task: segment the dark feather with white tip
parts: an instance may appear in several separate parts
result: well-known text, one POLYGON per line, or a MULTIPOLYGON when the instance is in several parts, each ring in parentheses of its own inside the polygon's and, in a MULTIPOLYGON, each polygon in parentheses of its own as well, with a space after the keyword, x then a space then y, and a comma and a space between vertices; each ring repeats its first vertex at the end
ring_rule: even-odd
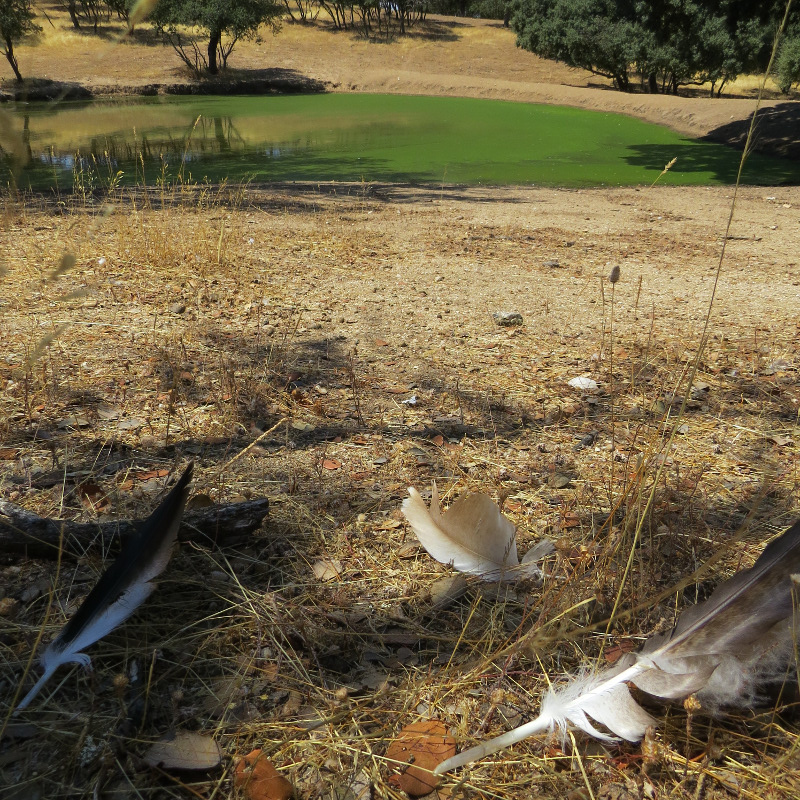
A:
POLYGON ((141 523, 137 532, 126 541, 118 557, 102 575, 76 612, 46 649, 41 658, 44 673, 16 708, 16 712, 25 709, 60 665, 75 662, 88 667, 92 661, 82 651, 106 635, 128 619, 156 588, 156 584, 152 582, 165 568, 170 558, 188 496, 194 466, 191 462, 179 480, 162 502, 148 518, 141 523))

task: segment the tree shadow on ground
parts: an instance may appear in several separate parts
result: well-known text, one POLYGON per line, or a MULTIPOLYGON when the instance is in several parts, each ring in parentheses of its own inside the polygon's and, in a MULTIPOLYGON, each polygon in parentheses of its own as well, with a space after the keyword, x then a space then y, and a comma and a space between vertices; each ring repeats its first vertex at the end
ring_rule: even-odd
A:
MULTIPOLYGON (((771 107, 761 109, 757 115, 752 146, 757 151, 781 156, 789 159, 800 160, 800 102, 784 102, 771 107)), ((747 118, 732 121, 716 128, 703 137, 706 141, 719 142, 743 150, 753 117, 752 113, 747 118)))
POLYGON ((144 46, 157 47, 163 47, 164 41, 154 28, 145 27, 135 28, 130 32, 124 22, 100 24, 95 28, 90 22, 83 22, 80 28, 70 28, 71 33, 76 34, 90 40, 100 40, 115 43, 122 43, 129 42, 144 46))

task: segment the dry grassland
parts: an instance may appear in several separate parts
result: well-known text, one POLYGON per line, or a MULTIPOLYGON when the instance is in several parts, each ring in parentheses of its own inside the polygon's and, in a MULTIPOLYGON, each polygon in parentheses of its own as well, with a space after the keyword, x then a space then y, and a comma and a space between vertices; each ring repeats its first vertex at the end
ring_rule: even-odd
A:
MULTIPOLYGON (((155 597, 135 620, 94 648, 96 675, 65 669, 17 730, 3 773, 43 796, 82 796, 94 790, 188 793, 171 779, 140 767, 148 742, 170 729, 212 732, 229 756, 263 746, 304 797, 326 797, 364 779, 386 797, 385 744, 402 725, 427 715, 443 719, 463 746, 530 716, 546 676, 574 668, 599 652, 598 633, 574 636, 575 630, 606 618, 620 589, 623 609, 644 602, 648 610, 613 627, 611 643, 624 644, 673 618, 676 611, 754 557, 766 537, 790 523, 796 506, 797 329, 796 190, 745 190, 740 201, 696 385, 672 449, 664 444, 700 334, 730 198, 719 190, 410 190, 389 186, 255 191, 160 209, 160 197, 117 196, 110 218, 93 206, 72 209, 7 206, 2 233, 6 267, 2 333, 3 496, 44 516, 90 519, 145 515, 164 482, 151 472, 197 460, 196 490, 218 501, 268 495, 271 518, 253 541, 220 551, 186 548, 176 557, 155 597), (547 535, 558 542, 543 586, 508 592, 474 584, 452 597, 441 581, 451 573, 415 546, 397 510, 409 484, 427 490, 435 478, 448 499, 470 489, 489 492, 519 527, 520 550, 547 535), (729 537, 759 497, 752 535, 698 584, 657 605, 646 601, 694 570, 729 537), (629 581, 619 584, 634 522, 656 480, 655 499, 629 581), (76 267, 55 280, 47 279, 65 248, 76 254, 76 267), (502 309, 521 312, 525 325, 501 329, 491 316, 502 309), (595 378, 601 390, 584 396, 566 383, 578 374, 595 378), (614 263, 623 269, 615 290, 613 343, 608 272, 614 263), (321 581, 312 568, 327 560, 336 568, 321 581), (34 358, 43 336, 54 342, 34 358), (281 418, 276 432, 252 444, 281 418)), ((785 766, 797 738, 780 705, 753 720, 750 713, 719 721, 695 718, 687 742, 685 714, 667 712, 656 759, 643 772, 638 749, 579 748, 594 792, 655 790, 658 797, 726 796, 733 781, 746 796, 793 797, 794 779, 785 766)), ((100 554, 91 551, 78 563, 15 562, 4 568, 4 695, 10 703, 44 622, 47 640, 98 575, 100 554)), ((456 796, 562 797, 584 785, 580 769, 550 743, 540 739, 471 769, 456 796)), ((228 772, 193 782, 193 792, 230 791, 228 772)))
MULTIPOLYGON (((0 495, 42 516, 88 520, 143 516, 157 503, 168 473, 195 459, 194 491, 220 503, 267 495, 271 514, 256 536, 229 548, 181 547, 143 611, 92 649, 94 673, 64 667, 24 716, 10 717, 21 680, 27 689, 37 671, 33 651, 51 638, 96 580, 106 556, 90 546, 78 561, 5 560, 0 586, 0 784, 17 787, 7 797, 232 797, 233 759, 261 747, 302 798, 396 798, 385 749, 401 727, 422 718, 441 719, 463 748, 532 717, 549 679, 594 663, 613 604, 642 610, 611 625, 604 653, 636 645, 757 555, 766 540, 792 522, 798 505, 798 188, 741 190, 694 384, 686 386, 712 296, 732 190, 693 188, 562 190, 338 185, 120 191, 101 199, 6 199, 0 223, 3 262, 0 341, 0 495), (557 543, 541 586, 454 585, 452 571, 427 557, 398 513, 409 485, 428 491, 435 478, 447 503, 466 490, 488 492, 517 526, 520 552, 546 536, 557 543), (218 770, 197 775, 148 768, 142 759, 154 739, 177 729, 212 735, 226 756, 218 770), (723 560, 688 586, 668 591, 722 548, 723 560), (492 314, 519 311, 525 324, 500 328, 492 314), (592 377, 600 388, 586 394, 567 385, 576 376, 592 377), (751 526, 742 543, 727 545, 745 517, 751 526), (65 252, 75 255, 75 266, 55 275, 65 252), (616 264, 623 276, 612 292, 606 276, 616 264), (633 535, 639 515, 646 517, 640 542, 633 535)), ((761 710, 740 710, 720 720, 654 705, 660 728, 645 749, 532 739, 445 779, 435 798, 791 798, 799 796, 795 694, 789 689, 761 710)))

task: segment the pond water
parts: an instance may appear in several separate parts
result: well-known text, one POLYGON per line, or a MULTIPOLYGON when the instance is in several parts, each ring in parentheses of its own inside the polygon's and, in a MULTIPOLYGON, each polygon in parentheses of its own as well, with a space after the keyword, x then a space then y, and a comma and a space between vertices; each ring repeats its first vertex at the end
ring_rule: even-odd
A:
MULTIPOLYGON (((670 160, 677 158, 675 166, 660 180, 666 184, 734 183, 740 153, 722 145, 687 139, 665 128, 620 115, 554 106, 472 99, 390 95, 324 94, 283 96, 162 97, 123 102, 9 104, 3 110, 1 146, 8 150, 9 126, 21 134, 30 159, 17 176, 20 187, 71 189, 78 180, 84 188, 165 180, 217 181, 395 181, 421 183, 528 184, 555 186, 626 185, 651 184, 670 160)), ((774 184, 800 182, 800 163, 753 155, 743 176, 746 183, 774 184)), ((6 157, 4 180, 8 182, 10 158, 6 157)))

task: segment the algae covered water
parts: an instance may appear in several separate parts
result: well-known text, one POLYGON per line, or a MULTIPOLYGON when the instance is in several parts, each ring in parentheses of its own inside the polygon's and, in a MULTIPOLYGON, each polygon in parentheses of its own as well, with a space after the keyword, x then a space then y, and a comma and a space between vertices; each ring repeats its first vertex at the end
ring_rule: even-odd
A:
MULTIPOLYGON (((741 154, 723 145, 688 139, 668 129, 621 115, 554 106, 491 100, 392 95, 326 94, 322 95, 164 97, 117 101, 11 104, 5 113, 28 155, 27 165, 15 175, 20 187, 71 189, 78 181, 83 188, 177 180, 206 181, 387 181, 476 185, 531 184, 547 186, 643 185, 652 183, 670 160, 678 159, 662 182, 674 185, 734 183, 741 154)), ((742 178, 746 184, 800 183, 800 163, 753 154, 742 178)), ((7 157, 5 180, 9 179, 11 158, 7 157)))

